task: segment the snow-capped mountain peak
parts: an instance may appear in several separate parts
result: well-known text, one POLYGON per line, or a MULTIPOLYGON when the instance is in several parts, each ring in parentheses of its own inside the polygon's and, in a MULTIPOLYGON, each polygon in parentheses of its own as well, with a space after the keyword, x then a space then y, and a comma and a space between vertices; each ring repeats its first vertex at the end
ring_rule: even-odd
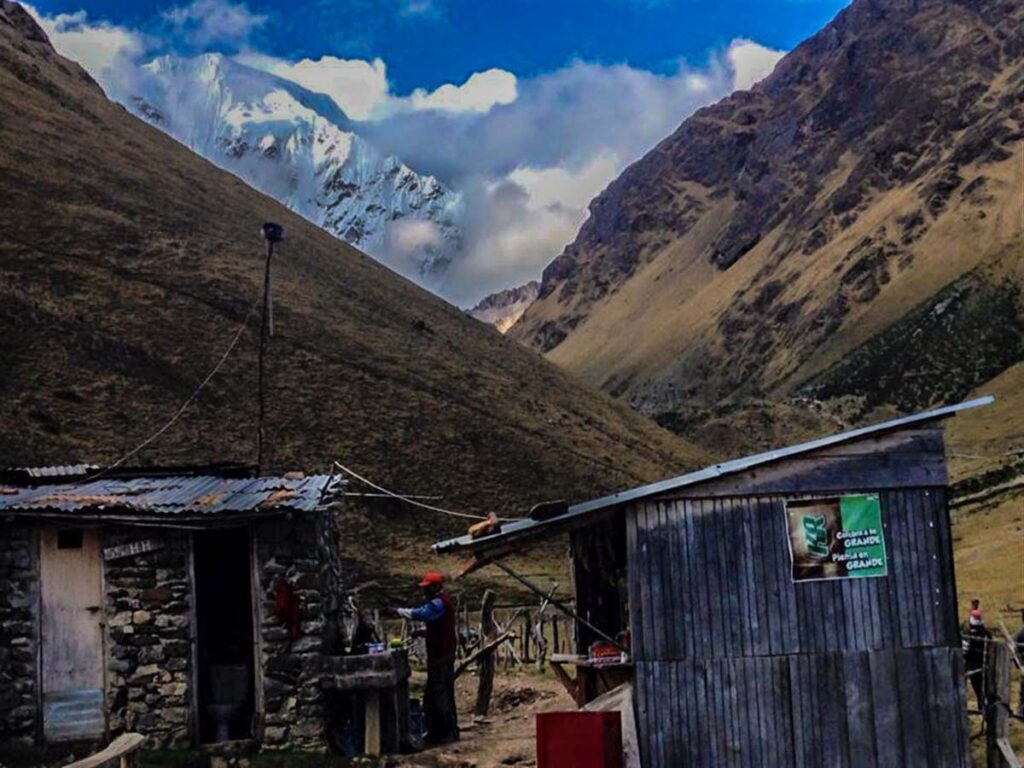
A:
POLYGON ((462 241, 456 222, 462 204, 460 196, 447 189, 434 177, 417 174, 399 159, 382 153, 356 133, 350 120, 332 99, 215 52, 189 58, 170 55, 158 57, 143 67, 142 76, 126 106, 216 164, 232 172, 330 232, 407 274, 428 283, 439 280, 462 241))

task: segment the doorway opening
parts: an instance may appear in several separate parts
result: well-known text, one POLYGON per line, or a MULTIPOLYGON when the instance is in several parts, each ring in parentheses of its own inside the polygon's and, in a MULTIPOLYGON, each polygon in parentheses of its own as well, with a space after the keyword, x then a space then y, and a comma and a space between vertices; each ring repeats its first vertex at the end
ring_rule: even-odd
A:
POLYGON ((194 556, 197 628, 198 717, 200 743, 213 743, 252 738, 255 709, 251 569, 248 530, 244 528, 196 532, 194 556))

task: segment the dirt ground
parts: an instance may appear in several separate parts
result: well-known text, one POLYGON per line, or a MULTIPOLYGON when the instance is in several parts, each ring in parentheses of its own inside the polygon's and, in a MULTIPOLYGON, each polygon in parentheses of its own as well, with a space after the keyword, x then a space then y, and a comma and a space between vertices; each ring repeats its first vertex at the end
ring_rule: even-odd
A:
MULTIPOLYGON (((532 670, 496 674, 490 711, 487 718, 475 721, 472 713, 479 679, 473 674, 465 674, 457 682, 456 689, 462 740, 454 744, 429 750, 409 758, 398 766, 469 768, 501 768, 505 766, 536 766, 534 715, 539 712, 576 709, 573 701, 550 672, 542 673, 532 670)), ((416 672, 413 681, 414 690, 422 681, 422 676, 416 672)))

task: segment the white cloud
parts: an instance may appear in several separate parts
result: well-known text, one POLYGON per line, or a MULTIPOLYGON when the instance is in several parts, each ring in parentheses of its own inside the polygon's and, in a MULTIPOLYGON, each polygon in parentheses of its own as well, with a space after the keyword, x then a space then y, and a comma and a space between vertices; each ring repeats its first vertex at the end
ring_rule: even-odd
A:
POLYGON ((136 58, 146 49, 144 38, 139 32, 105 22, 90 23, 86 11, 82 10, 72 14, 60 14, 52 17, 42 16, 32 5, 25 5, 26 9, 36 20, 46 33, 54 47, 60 54, 78 62, 100 82, 109 74, 110 70, 124 61, 136 58))
POLYGON ((554 167, 541 169, 526 167, 517 168, 501 180, 481 183, 471 179, 468 184, 472 208, 466 222, 466 232, 469 242, 464 258, 452 264, 443 288, 452 301, 469 306, 491 290, 520 284, 539 275, 545 266, 572 240, 587 217, 587 204, 621 171, 621 161, 612 153, 602 153, 577 168, 554 167))
POLYGON ((444 84, 432 91, 417 88, 408 96, 397 96, 390 91, 385 63, 379 58, 369 61, 358 59, 342 59, 330 56, 293 62, 248 51, 235 56, 239 62, 271 73, 294 82, 312 91, 330 96, 347 115, 357 120, 375 120, 411 111, 430 110, 460 113, 484 113, 496 105, 512 103, 517 97, 517 79, 514 74, 500 69, 492 69, 472 74, 462 85, 444 84))
POLYGON ((441 12, 433 0, 401 0, 399 7, 399 12, 402 16, 411 17, 429 17, 438 15, 441 12))
POLYGON ((406 101, 415 109, 433 109, 457 112, 486 112, 496 105, 513 103, 517 97, 517 77, 509 71, 493 68, 482 72, 474 73, 461 85, 445 84, 430 92, 420 89, 415 90, 406 101))
POLYGON ((233 3, 228 0, 194 0, 190 4, 171 8, 161 15, 171 26, 175 34, 200 50, 215 45, 225 45, 239 47, 246 43, 251 33, 267 21, 267 16, 253 13, 242 3, 233 3))
POLYGON ((589 160, 582 168, 575 170, 558 167, 543 169, 535 169, 527 167, 517 168, 505 178, 521 187, 529 196, 531 208, 536 210, 552 206, 565 206, 575 209, 585 209, 588 203, 618 175, 621 164, 617 156, 611 152, 604 152, 589 160))
POLYGON ((308 59, 292 62, 252 52, 240 54, 236 57, 239 62, 271 73, 294 82, 312 91, 330 96, 348 116, 358 120, 369 119, 390 97, 385 64, 380 58, 370 61, 324 56, 316 60, 308 59))
POLYGON ((395 221, 389 227, 386 237, 388 253, 405 258, 412 256, 420 249, 441 246, 442 238, 436 226, 430 221, 419 220, 395 221))
POLYGON ((679 66, 674 73, 662 75, 624 65, 603 65, 578 61, 556 71, 517 81, 517 99, 480 113, 423 110, 401 111, 362 126, 362 130, 385 150, 400 155, 410 166, 462 191, 467 202, 466 253, 460 262, 453 264, 440 292, 455 303, 471 304, 488 292, 532 279, 572 240, 587 215, 588 202, 625 168, 674 131, 694 110, 766 75, 782 55, 748 40, 737 41, 702 67, 679 66))
POLYGON ((517 97, 517 77, 510 72, 495 68, 472 74, 462 85, 444 84, 432 91, 417 88, 408 97, 391 94, 385 63, 378 58, 371 61, 324 56, 316 60, 309 59, 293 62, 253 52, 245 52, 235 57, 239 62, 271 73, 294 82, 312 91, 330 96, 347 115, 358 120, 376 120, 411 111, 430 110, 460 113, 485 113, 495 106, 514 102, 517 97))
POLYGON ((733 71, 733 90, 747 90, 766 77, 772 72, 780 59, 785 55, 785 51, 773 50, 748 39, 736 39, 731 44, 727 52, 727 59, 733 71))

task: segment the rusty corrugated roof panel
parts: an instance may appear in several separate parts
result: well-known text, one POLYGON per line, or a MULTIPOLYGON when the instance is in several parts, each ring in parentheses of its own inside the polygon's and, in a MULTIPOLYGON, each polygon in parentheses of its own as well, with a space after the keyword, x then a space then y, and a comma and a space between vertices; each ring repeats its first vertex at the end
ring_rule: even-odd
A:
POLYGON ((203 516, 239 513, 295 511, 315 511, 331 479, 329 475, 314 475, 300 478, 286 477, 229 478, 213 476, 191 476, 119 478, 103 478, 75 483, 24 488, 5 488, 0 497, 0 513, 66 512, 71 513, 114 513, 161 516, 203 516))

